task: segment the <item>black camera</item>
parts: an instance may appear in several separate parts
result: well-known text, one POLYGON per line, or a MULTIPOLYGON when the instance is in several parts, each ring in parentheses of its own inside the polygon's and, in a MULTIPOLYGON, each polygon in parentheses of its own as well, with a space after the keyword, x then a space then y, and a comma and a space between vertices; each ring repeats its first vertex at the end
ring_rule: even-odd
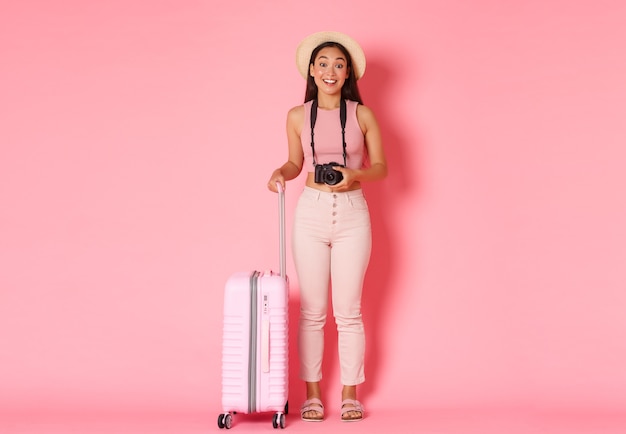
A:
POLYGON ((344 166, 334 162, 326 164, 319 164, 315 165, 315 177, 314 182, 320 184, 324 183, 328 185, 335 185, 343 180, 343 174, 339 171, 333 169, 333 166, 345 167, 344 166))

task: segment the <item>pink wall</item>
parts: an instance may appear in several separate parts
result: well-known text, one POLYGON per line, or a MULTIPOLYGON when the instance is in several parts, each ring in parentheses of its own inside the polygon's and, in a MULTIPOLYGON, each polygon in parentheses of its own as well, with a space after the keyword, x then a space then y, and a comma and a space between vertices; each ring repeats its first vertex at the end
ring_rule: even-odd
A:
MULTIPOLYGON (((303 36, 322 29, 343 30, 362 42, 369 64, 360 89, 382 124, 391 172, 387 181, 367 187, 373 214, 375 247, 364 300, 368 341, 368 377, 362 393, 370 408, 498 405, 510 407, 622 409, 626 400, 626 224, 626 122, 626 59, 623 53, 625 5, 619 1, 574 2, 530 0, 511 7, 491 1, 421 1, 298 3, 286 0, 233 2, 172 1, 40 2, 30 0, 3 5, 0 15, 2 101, 0 111, 0 412, 19 409, 108 408, 219 409, 222 287, 232 271, 276 267, 276 198, 264 188, 270 172, 286 158, 284 123, 287 109, 301 102, 305 86, 294 65, 294 48, 303 36)), ((336 353, 330 346, 325 385, 332 403, 339 393, 336 353)), ((300 178, 287 188, 288 220, 301 182, 300 178)), ((293 291, 292 318, 295 327, 298 284, 289 260, 293 291)), ((303 394, 292 364, 292 399, 298 403, 303 394)))

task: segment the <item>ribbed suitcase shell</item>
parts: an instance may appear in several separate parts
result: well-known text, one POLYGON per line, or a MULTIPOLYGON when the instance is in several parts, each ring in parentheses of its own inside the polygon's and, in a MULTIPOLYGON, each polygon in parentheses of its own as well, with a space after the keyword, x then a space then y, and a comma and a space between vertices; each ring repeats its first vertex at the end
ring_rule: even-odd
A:
POLYGON ((226 283, 224 306, 224 324, 222 358, 222 399, 223 411, 230 412, 250 413, 271 411, 282 412, 287 402, 288 382, 288 290, 287 281, 279 275, 255 272, 240 272, 232 275, 226 283))
POLYGON ((231 428, 232 414, 239 413, 276 412, 272 421, 274 428, 285 428, 285 416, 288 410, 288 315, 289 290, 288 279, 286 275, 284 205, 284 193, 279 185, 279 233, 280 273, 252 271, 248 272, 237 272, 231 275, 226 282, 224 297, 222 355, 222 404, 224 413, 218 416, 218 428, 231 428))

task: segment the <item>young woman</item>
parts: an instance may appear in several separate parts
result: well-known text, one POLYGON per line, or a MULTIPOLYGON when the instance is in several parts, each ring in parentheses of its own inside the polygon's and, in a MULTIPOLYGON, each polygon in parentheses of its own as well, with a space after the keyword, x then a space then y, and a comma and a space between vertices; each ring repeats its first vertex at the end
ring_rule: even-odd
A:
POLYGON ((342 388, 341 420, 355 421, 363 419, 364 410, 356 395, 358 385, 364 382, 365 335, 361 313, 361 297, 364 278, 371 252, 371 230, 368 206, 360 183, 379 180, 388 174, 379 127, 372 111, 362 103, 356 81, 363 76, 366 62, 363 51, 356 41, 344 34, 336 32, 320 32, 307 37, 298 46, 296 54, 298 70, 307 81, 304 104, 290 109, 287 119, 288 160, 271 174, 267 187, 275 193, 279 182, 284 189, 286 181, 296 178, 304 169, 307 173, 306 184, 298 200, 293 223, 292 250, 300 287, 301 304, 298 343, 301 370, 300 375, 306 384, 307 399, 301 407, 301 419, 308 421, 322 421, 324 417, 321 389, 324 330, 328 307, 329 282, 331 284, 333 312, 337 328, 342 388))

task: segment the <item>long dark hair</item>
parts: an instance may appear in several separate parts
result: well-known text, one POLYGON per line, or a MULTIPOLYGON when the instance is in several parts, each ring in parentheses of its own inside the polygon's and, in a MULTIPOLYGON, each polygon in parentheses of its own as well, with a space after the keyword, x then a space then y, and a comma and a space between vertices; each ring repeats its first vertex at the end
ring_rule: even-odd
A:
MULTIPOLYGON (((336 47, 344 54, 347 60, 347 65, 349 69, 349 73, 341 90, 342 98, 359 102, 361 105, 363 102, 358 87, 356 78, 352 64, 352 59, 347 49, 341 44, 334 42, 325 42, 314 49, 311 54, 309 65, 314 64, 315 59, 320 50, 327 47, 336 47)), ((317 98, 318 93, 318 89, 313 77, 309 74, 307 77, 307 82, 304 103, 317 98)))

